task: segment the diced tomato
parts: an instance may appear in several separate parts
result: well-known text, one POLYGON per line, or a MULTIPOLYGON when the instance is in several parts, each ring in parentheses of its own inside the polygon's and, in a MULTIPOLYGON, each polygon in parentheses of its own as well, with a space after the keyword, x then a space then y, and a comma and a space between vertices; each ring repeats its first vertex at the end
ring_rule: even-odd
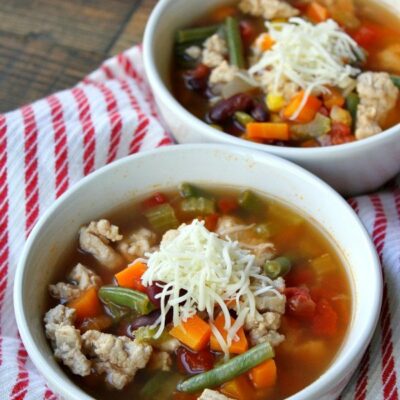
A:
POLYGON ((374 24, 370 23, 362 24, 359 29, 351 35, 356 42, 362 47, 367 48, 373 46, 379 42, 383 35, 382 29, 374 24))
POLYGON ((146 209, 151 208, 164 203, 168 202, 168 201, 167 197, 163 194, 159 192, 156 193, 147 199, 143 201, 143 207, 146 209))
POLYGON ((322 299, 317 302, 316 313, 312 322, 312 328, 314 333, 319 335, 326 336, 334 336, 337 331, 337 324, 338 318, 337 314, 331 305, 329 301, 325 299, 322 299))
POLYGON ((287 298, 287 303, 286 305, 288 314, 301 319, 312 319, 315 313, 316 308, 316 304, 312 299, 310 295, 309 290, 305 287, 300 287, 298 288, 285 288, 285 294, 287 298))
POLYGON ((213 368, 214 364, 215 357, 208 349, 204 349, 197 352, 194 352, 182 346, 177 349, 177 357, 178 369, 183 373, 192 374, 196 374, 204 372, 209 370, 213 368))
POLYGON ((342 123, 338 122, 333 122, 330 134, 331 138, 331 143, 334 145, 342 144, 344 143, 348 143, 354 141, 355 139, 354 135, 352 135, 350 127, 342 123))
POLYGON ((296 268, 289 273, 286 278, 286 284, 289 286, 293 286, 295 287, 305 285, 311 285, 315 280, 315 274, 311 269, 307 268, 302 268, 301 266, 298 268, 296 268))
POLYGON ((236 210, 239 208, 238 202, 236 198, 230 197, 224 197, 218 200, 218 208, 222 213, 227 214, 236 210))
POLYGON ((213 214, 212 214, 205 216, 204 221, 205 219, 205 227, 210 231, 215 231, 218 222, 219 216, 219 215, 215 213, 213 214))
POLYGON ((239 25, 240 31, 241 36, 244 43, 248 44, 252 43, 256 36, 256 31, 254 27, 251 22, 245 20, 241 20, 239 25))

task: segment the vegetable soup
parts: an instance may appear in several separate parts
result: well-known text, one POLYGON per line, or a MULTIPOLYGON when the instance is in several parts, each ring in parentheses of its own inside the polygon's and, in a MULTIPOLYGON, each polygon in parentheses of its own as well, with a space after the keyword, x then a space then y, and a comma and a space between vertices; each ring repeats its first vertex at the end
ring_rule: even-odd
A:
POLYGON ((176 32, 171 78, 174 96, 188 110, 211 126, 228 134, 255 142, 280 146, 315 147, 342 144, 370 137, 400 122, 400 19, 376 3, 360 0, 354 4, 352 0, 292 0, 241 0, 231 5, 217 7, 188 27, 176 32))
POLYGON ((278 400, 294 394, 313 382, 330 366, 344 341, 351 320, 352 300, 349 281, 342 261, 335 247, 311 221, 280 202, 249 190, 203 187, 185 183, 176 190, 155 193, 81 227, 76 242, 58 267, 59 274, 55 283, 50 285, 47 311, 44 317, 45 331, 57 359, 74 382, 96 399, 201 399, 278 400))

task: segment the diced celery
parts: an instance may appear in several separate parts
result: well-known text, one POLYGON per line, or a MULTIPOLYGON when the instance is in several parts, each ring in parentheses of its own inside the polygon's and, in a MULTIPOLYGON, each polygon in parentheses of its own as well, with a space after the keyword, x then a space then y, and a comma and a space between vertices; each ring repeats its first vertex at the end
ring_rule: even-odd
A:
POLYGON ((188 183, 182 183, 179 188, 180 195, 185 198, 194 197, 198 197, 200 194, 200 190, 196 187, 188 183))
POLYGON ((235 111, 234 117, 237 122, 244 127, 246 127, 247 124, 251 122, 254 122, 254 118, 253 118, 248 114, 245 112, 241 111, 237 111, 236 113, 235 111))
POLYGON ((321 113, 317 113, 315 117, 311 122, 304 124, 297 124, 291 125, 290 129, 293 139, 301 139, 316 138, 328 133, 331 129, 331 122, 330 118, 323 115, 321 113))
POLYGON ((162 233, 169 229, 174 229, 180 224, 176 217, 175 212, 172 206, 167 203, 165 203, 151 208, 145 211, 144 214, 153 229, 160 233, 162 233))
POLYGON ((263 203, 261 199, 253 192, 250 190, 245 190, 244 192, 240 193, 238 200, 238 202, 241 208, 249 212, 256 212, 256 213, 261 211, 263 207, 263 203))
POLYGON ((215 211, 215 199, 210 199, 203 197, 189 197, 182 200, 180 206, 182 212, 194 215, 202 215, 213 214, 215 211))

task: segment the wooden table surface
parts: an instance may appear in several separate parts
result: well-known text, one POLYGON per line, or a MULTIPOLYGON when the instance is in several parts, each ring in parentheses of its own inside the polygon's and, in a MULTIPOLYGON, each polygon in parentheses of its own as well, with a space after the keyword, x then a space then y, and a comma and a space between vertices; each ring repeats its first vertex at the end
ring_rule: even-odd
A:
POLYGON ((144 28, 148 17, 157 0, 0 0, 0 112, 8 111, 59 90, 67 88, 73 85, 98 66, 101 61, 141 41, 144 28))

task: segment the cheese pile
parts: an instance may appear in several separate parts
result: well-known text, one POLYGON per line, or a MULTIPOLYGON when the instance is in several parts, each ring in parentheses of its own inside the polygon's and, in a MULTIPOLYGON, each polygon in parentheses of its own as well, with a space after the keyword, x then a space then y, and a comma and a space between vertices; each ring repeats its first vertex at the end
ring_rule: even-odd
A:
POLYGON ((155 337, 159 337, 165 328, 167 313, 172 310, 174 327, 200 311, 207 312, 212 330, 222 349, 227 355, 229 346, 244 322, 248 314, 254 317, 257 312, 255 300, 255 296, 270 292, 278 296, 282 296, 273 286, 269 278, 261 274, 261 270, 254 262, 255 257, 248 251, 241 248, 238 243, 227 239, 222 239, 205 228, 203 221, 194 220, 190 225, 182 224, 175 233, 167 232, 162 241, 159 250, 153 253, 146 254, 148 258, 147 264, 148 268, 142 278, 142 283, 146 286, 150 285, 155 281, 161 281, 165 283, 161 292, 157 295, 161 302, 161 314, 154 326, 158 328, 155 337), (213 324, 216 306, 225 315, 225 328, 228 333, 226 342, 213 324), (237 316, 236 322, 232 325, 228 308, 226 302, 235 301, 237 316))
POLYGON ((273 39, 274 43, 270 49, 263 52, 258 60, 247 72, 254 77, 265 71, 270 71, 274 73, 273 80, 274 90, 276 91, 289 81, 294 82, 306 92, 306 97, 313 92, 319 94, 326 92, 328 86, 341 88, 344 92, 353 90, 355 83, 353 78, 362 71, 349 65, 359 60, 363 60, 365 56, 362 50, 353 39, 342 30, 336 22, 330 19, 324 22, 315 25, 301 18, 292 18, 287 22, 265 22, 269 36, 273 39))

